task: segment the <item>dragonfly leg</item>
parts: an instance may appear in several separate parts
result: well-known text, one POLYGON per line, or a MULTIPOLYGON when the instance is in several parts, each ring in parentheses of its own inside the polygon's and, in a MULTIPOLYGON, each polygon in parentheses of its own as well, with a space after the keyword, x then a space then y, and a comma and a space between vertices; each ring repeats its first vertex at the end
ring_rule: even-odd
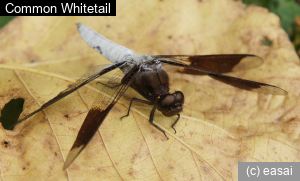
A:
POLYGON ((132 104, 134 101, 137 102, 144 103, 149 105, 153 105, 151 102, 143 100, 136 98, 132 98, 129 106, 128 111, 126 115, 121 117, 120 119, 122 120, 124 117, 128 117, 129 115, 132 104))
POLYGON ((166 138, 169 139, 164 130, 153 122, 154 120, 153 119, 156 108, 155 106, 154 106, 150 114, 150 118, 149 119, 150 124, 151 124, 165 135, 166 138))
POLYGON ((180 114, 177 114, 178 117, 177 118, 174 122, 171 127, 174 129, 176 135, 176 129, 174 127, 177 123, 180 118, 180 114))

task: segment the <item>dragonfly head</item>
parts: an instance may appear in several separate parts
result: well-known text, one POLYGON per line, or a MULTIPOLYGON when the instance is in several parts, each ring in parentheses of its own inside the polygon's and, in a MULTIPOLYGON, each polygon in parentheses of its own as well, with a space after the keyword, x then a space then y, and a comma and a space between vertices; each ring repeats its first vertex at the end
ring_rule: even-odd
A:
POLYGON ((164 115, 169 117, 172 116, 176 115, 180 112, 182 111, 182 106, 184 102, 184 96, 182 92, 178 91, 174 92, 176 93, 170 94, 166 94, 161 96, 156 100, 155 105, 159 111, 161 111, 164 115))

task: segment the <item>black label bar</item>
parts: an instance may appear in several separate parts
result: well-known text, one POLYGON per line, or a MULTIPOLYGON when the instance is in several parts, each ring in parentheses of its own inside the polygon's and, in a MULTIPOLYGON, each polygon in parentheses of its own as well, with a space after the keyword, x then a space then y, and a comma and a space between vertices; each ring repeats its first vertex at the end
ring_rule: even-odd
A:
POLYGON ((1 10, 0 15, 3 16, 36 16, 42 15, 45 16, 77 16, 75 15, 84 16, 116 16, 116 0, 110 0, 98 2, 90 3, 92 2, 74 3, 68 3, 48 2, 42 3, 41 1, 29 2, 25 1, 13 2, 1 2, 1 10))

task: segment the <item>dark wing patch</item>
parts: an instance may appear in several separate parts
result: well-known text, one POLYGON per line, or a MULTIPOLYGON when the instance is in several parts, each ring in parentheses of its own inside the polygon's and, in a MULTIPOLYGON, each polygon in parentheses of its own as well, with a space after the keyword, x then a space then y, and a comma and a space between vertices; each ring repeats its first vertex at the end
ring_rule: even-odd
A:
POLYGON ((160 60, 162 63, 180 67, 182 67, 196 71, 198 71, 215 79, 222 82, 227 84, 238 88, 255 92, 259 93, 277 95, 286 95, 287 93, 285 90, 275 86, 263 83, 252 81, 234 77, 229 76, 205 70, 195 67, 190 66, 180 62, 176 61, 160 60))
POLYGON ((220 74, 207 74, 211 77, 217 80, 232 86, 242 89, 254 92, 266 94, 279 95, 286 95, 287 93, 286 91, 278 87, 271 85, 263 83, 247 80, 229 76, 224 75, 220 74))
MULTIPOLYGON (((246 70, 258 67, 259 66, 263 63, 263 60, 259 57, 254 55, 244 54, 223 54, 219 55, 190 55, 192 56, 186 55, 164 55, 152 56, 153 58, 161 60, 167 60, 171 61, 174 60, 180 62, 181 62, 190 66, 213 72, 219 73, 223 73, 239 71, 246 70)), ((188 74, 199 75, 204 75, 202 72, 186 68, 179 71, 179 72, 188 74)))
POLYGON ((56 96, 41 106, 40 108, 24 117, 17 122, 16 124, 18 124, 26 120, 35 114, 51 105, 64 97, 75 91, 81 87, 92 81, 100 76, 117 68, 122 66, 122 65, 126 64, 126 62, 123 62, 119 63, 111 65, 103 65, 97 66, 91 69, 86 73, 79 78, 76 82, 72 84, 66 89, 61 92, 56 96))
POLYGON ((63 168, 66 169, 76 158, 86 146, 97 131, 109 112, 126 91, 130 85, 134 80, 139 71, 139 67, 137 66, 128 71, 125 76, 119 76, 124 72, 119 71, 110 79, 100 92, 95 100, 84 121, 82 125, 75 141, 69 153, 63 168), (117 80, 119 80, 119 85, 115 87, 117 80), (113 88, 108 86, 114 85, 113 88))

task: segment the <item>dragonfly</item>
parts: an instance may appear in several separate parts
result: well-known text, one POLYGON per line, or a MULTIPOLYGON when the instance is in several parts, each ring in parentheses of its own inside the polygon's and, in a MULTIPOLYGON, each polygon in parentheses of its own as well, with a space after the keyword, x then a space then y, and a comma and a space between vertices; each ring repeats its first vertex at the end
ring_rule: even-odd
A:
POLYGON ((70 165, 88 144, 118 100, 122 97, 129 87, 141 94, 145 99, 132 98, 130 102, 127 114, 120 119, 129 116, 131 107, 134 102, 138 102, 153 106, 149 118, 149 123, 162 132, 168 140, 168 137, 163 128, 154 122, 154 115, 156 110, 160 111, 163 115, 169 117, 176 116, 175 120, 171 126, 176 133, 175 125, 180 118, 180 113, 183 109, 184 99, 184 95, 181 91, 169 92, 169 76, 163 66, 170 65, 181 69, 180 72, 184 74, 201 75, 206 75, 212 78, 237 88, 264 94, 279 95, 285 95, 288 93, 283 89, 276 86, 226 75, 224 73, 250 69, 257 67, 264 62, 259 56, 248 54, 231 54, 209 55, 151 55, 137 54, 132 50, 115 43, 82 24, 77 24, 78 30, 83 40, 90 46, 111 62, 109 65, 100 65, 93 68, 83 75, 74 83, 47 102, 43 104, 40 108, 18 120, 16 125, 26 120, 32 116, 92 81, 112 71, 117 71, 104 83, 99 83, 103 85, 89 110, 85 119, 79 131, 75 141, 66 159, 63 169, 67 169, 70 165))

